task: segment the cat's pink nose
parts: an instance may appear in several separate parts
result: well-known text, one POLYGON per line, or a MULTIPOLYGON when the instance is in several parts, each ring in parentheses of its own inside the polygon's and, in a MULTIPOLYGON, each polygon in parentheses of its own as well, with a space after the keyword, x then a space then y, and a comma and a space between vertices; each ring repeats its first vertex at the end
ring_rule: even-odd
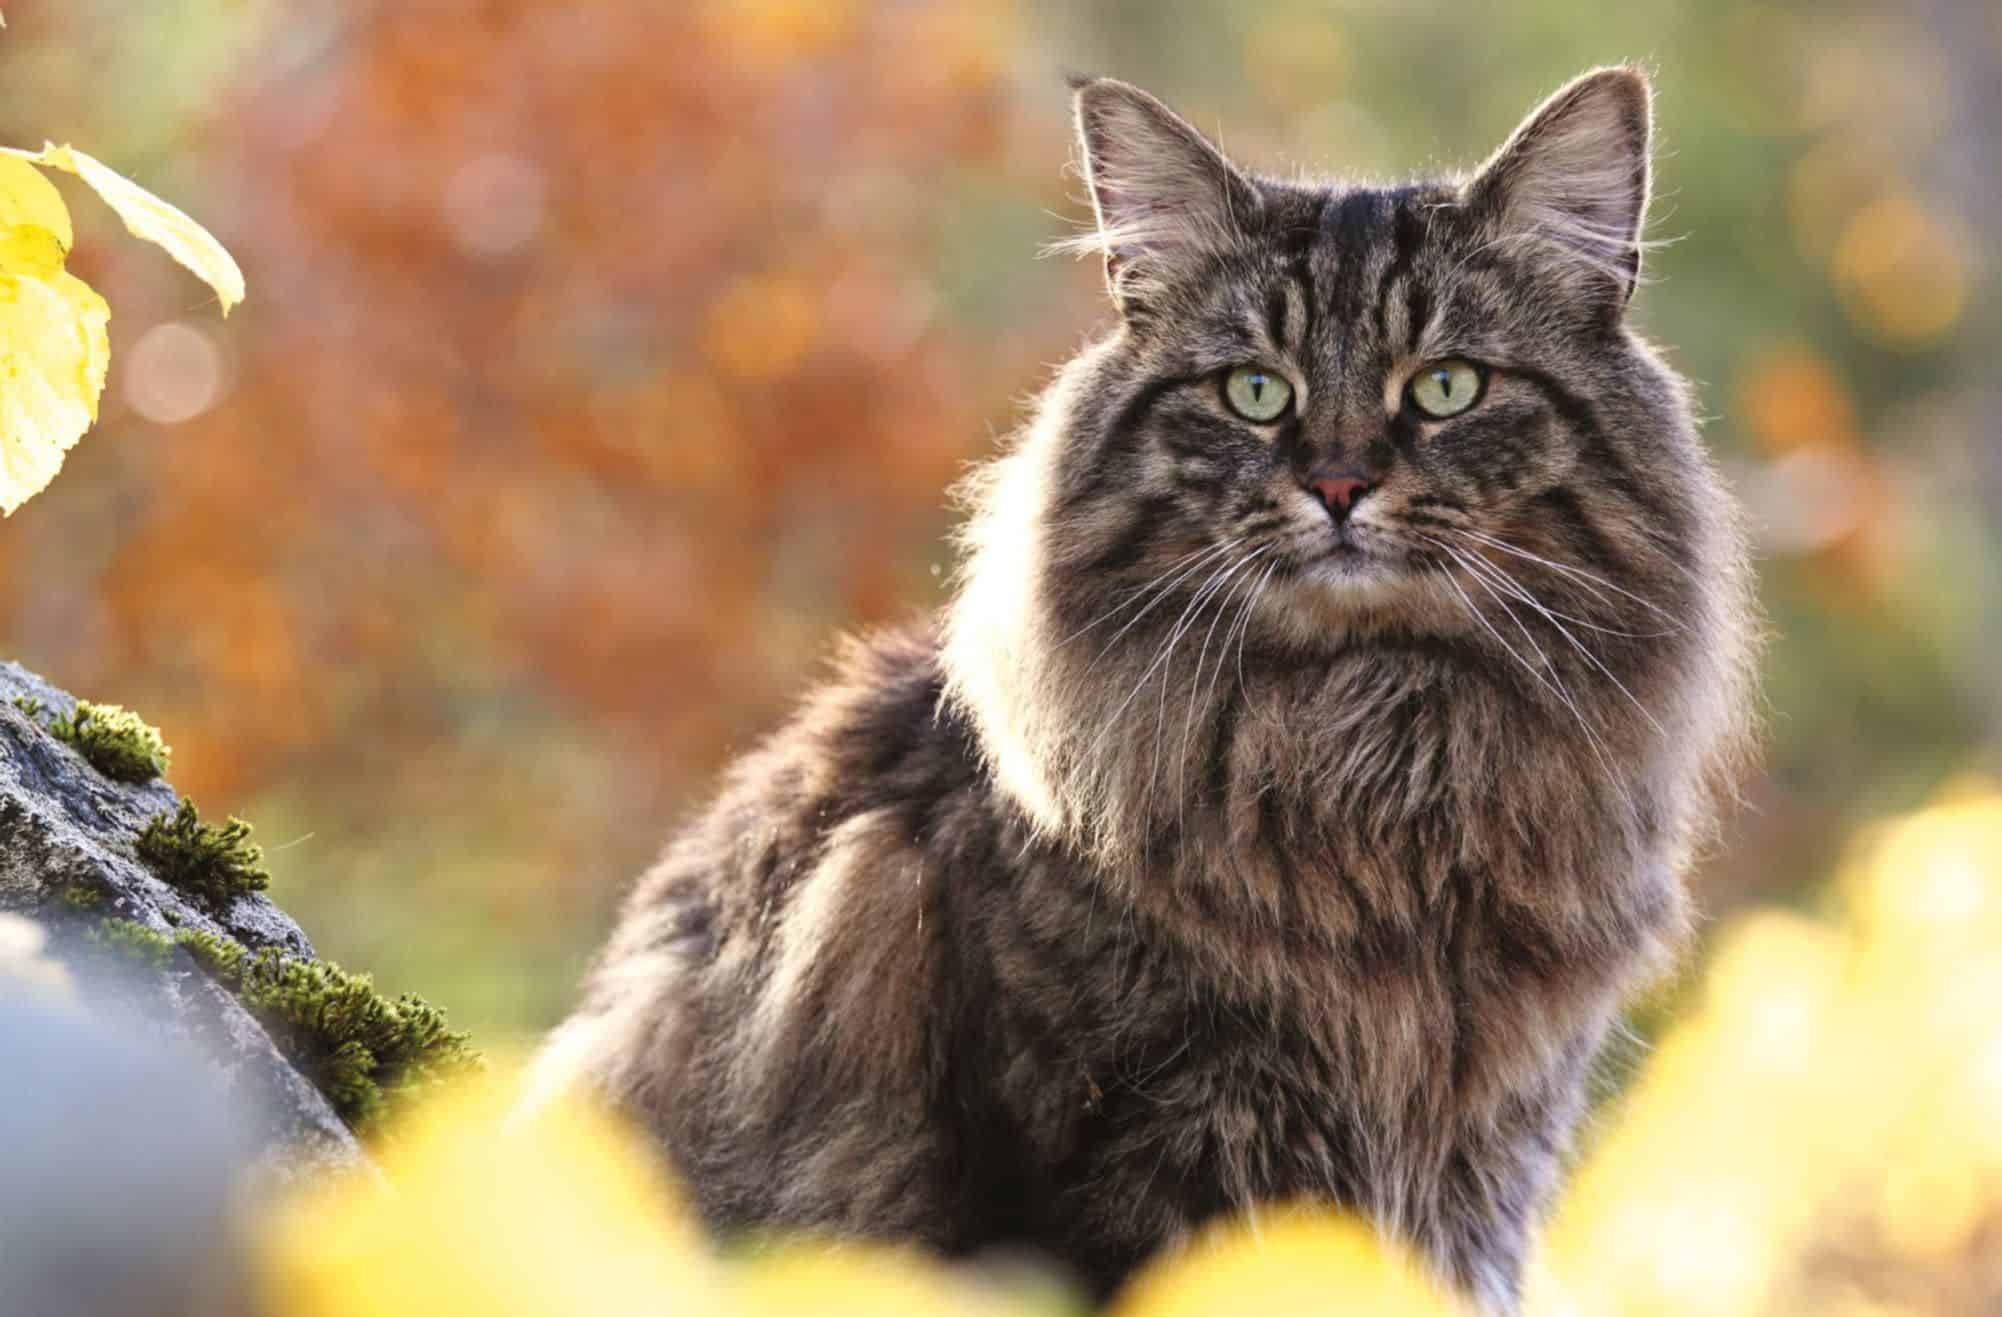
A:
POLYGON ((1316 474, 1308 479, 1307 486, 1330 512, 1340 516, 1345 515, 1370 487, 1367 481, 1352 474, 1343 473, 1327 475, 1316 474))

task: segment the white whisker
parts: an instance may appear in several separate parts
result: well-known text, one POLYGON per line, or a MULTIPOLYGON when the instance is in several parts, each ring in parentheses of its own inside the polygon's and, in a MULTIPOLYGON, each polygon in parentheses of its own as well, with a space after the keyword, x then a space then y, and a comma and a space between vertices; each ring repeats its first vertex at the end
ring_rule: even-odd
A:
MULTIPOLYGON (((1247 598, 1238 626, 1237 677, 1239 692, 1249 694, 1243 669, 1243 654, 1250 627, 1250 620, 1269 580, 1280 564, 1276 560, 1269 564, 1259 579, 1253 591, 1247 598)), ((1227 633, 1226 644, 1230 641, 1227 633)))
POLYGON ((1452 555, 1468 570, 1488 577, 1517 598, 1537 610, 1566 641, 1590 664, 1611 682, 1657 732, 1667 736, 1666 729, 1617 676, 1571 632, 1555 614, 1505 572, 1475 555, 1461 555, 1439 541, 1433 541, 1452 555))
MULTIPOLYGON (((1183 634, 1200 620, 1200 610, 1210 599, 1218 597, 1219 593, 1248 563, 1249 559, 1240 559, 1226 565, 1220 577, 1213 576, 1192 604, 1186 623, 1179 623, 1169 641, 1169 657, 1183 634)), ((1150 772, 1146 808, 1150 818, 1153 790, 1159 779, 1161 757, 1165 741, 1165 709, 1172 684, 1168 672, 1164 671, 1159 705, 1153 757, 1150 772)), ((1222 616, 1223 608, 1218 608, 1218 619, 1222 616)))
POLYGON ((1682 625, 1669 613, 1654 603, 1582 568, 1547 559, 1493 536, 1464 527, 1459 529, 1459 533, 1495 549, 1535 562, 1585 583, 1603 587, 1647 608, 1667 622, 1673 632, 1683 630, 1682 625))
MULTIPOLYGON (((1089 752, 1095 753, 1099 745, 1151 679, 1153 675, 1169 657, 1193 614, 1208 597, 1210 591, 1216 587, 1219 576, 1229 568, 1227 563, 1213 571, 1179 616, 1169 636, 1163 643, 1159 653, 1142 675, 1132 690, 1115 710, 1089 746, 1089 752)), ((1121 636, 1128 629, 1122 627, 1121 636)))
POLYGON ((1152 600, 1112 636, 1087 668, 1087 673, 1098 664, 1120 639, 1172 592, 1173 586, 1196 572, 1207 562, 1234 547, 1242 540, 1230 540, 1222 543, 1203 555, 1198 561, 1180 572, 1160 590, 1152 600))
MULTIPOLYGON (((1526 589, 1517 578, 1502 570, 1498 563, 1481 557, 1482 564, 1516 588, 1524 590, 1526 602, 1535 603, 1547 616, 1596 633, 1623 639, 1657 639, 1672 635, 1672 631, 1639 632, 1605 626, 1543 604, 1541 600, 1528 597, 1526 589)), ((1473 534, 1464 528, 1433 527, 1444 534, 1462 534, 1471 539, 1473 534)), ((1420 534, 1419 538, 1438 544, 1431 536, 1420 534)), ((1603 601, 1605 597, 1594 591, 1594 595, 1603 601)))
POLYGON ((1449 574, 1440 577, 1458 594, 1469 613, 1530 675, 1554 694, 1573 715, 1605 774, 1606 780, 1625 805, 1636 827, 1640 826, 1639 810, 1619 781, 1611 760, 1600 738, 1570 694, 1556 678, 1556 673, 1547 656, 1506 602, 1477 575, 1469 572, 1469 577, 1493 599, 1550 671, 1549 678, 1539 672, 1510 644, 1500 634, 1449 574))
MULTIPOLYGON (((1203 642, 1196 671, 1190 685, 1189 704, 1180 753, 1180 760, 1186 765, 1197 704, 1197 690, 1202 684, 1202 676, 1208 648, 1218 626, 1229 613, 1231 601, 1241 587, 1250 585, 1254 579, 1247 571, 1223 597, 1203 642)), ((1226 629, 1224 646, 1220 651, 1216 672, 1212 673, 1209 689, 1202 694, 1202 704, 1207 710, 1228 651, 1229 633, 1226 629)), ((1257 548, 1240 563, 1239 570, 1252 567, 1260 557, 1272 550, 1270 545, 1257 548)), ((1186 818, 1186 791, 1182 795, 1182 821, 1186 818)))
POLYGON ((1166 565, 1159 574, 1135 589, 1124 599, 1105 612, 1058 641, 1058 647, 1065 646, 1149 595, 1158 588, 1171 583, 1167 580, 1179 568, 1195 559, 1207 556, 1215 552, 1217 546, 1212 545, 1196 549, 1166 565))

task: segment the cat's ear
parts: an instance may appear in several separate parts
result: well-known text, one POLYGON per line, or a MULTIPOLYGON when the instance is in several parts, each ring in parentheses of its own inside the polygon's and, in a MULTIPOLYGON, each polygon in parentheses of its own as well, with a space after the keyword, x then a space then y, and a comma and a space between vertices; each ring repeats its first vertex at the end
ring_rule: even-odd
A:
POLYGON ((1152 95, 1113 78, 1074 79, 1074 112, 1082 166, 1096 214, 1097 232, 1063 246, 1103 252, 1111 295, 1124 311, 1132 311, 1150 281, 1201 254, 1229 244, 1241 219, 1260 205, 1257 189, 1198 131, 1152 95))
POLYGON ((1532 113, 1466 187, 1463 196, 1468 207, 1482 216, 1500 240, 1546 250, 1562 271, 1620 309, 1629 301, 1639 276, 1643 226, 1649 193, 1650 89, 1646 75, 1632 67, 1612 67, 1585 74, 1557 92, 1532 113))

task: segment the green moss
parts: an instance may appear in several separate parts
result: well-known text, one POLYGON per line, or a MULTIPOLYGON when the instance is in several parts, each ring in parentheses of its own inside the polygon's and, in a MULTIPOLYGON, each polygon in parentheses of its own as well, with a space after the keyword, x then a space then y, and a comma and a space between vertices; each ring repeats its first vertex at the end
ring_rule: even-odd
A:
POLYGON ((239 896, 264 890, 270 881, 263 868, 261 849, 249 841, 251 826, 233 816, 221 825, 203 824, 193 803, 184 799, 175 813, 155 816, 140 834, 136 847, 140 859, 162 880, 213 907, 226 906, 239 896))
POLYGON ((468 1046, 466 1036, 450 1031, 441 1011, 413 995, 389 999, 377 992, 367 975, 351 974, 332 963, 287 957, 270 948, 252 954, 233 940, 207 932, 187 931, 177 939, 209 973, 230 990, 266 1028, 282 1051, 309 1076, 351 1126, 362 1131, 407 1097, 444 1078, 480 1065, 479 1054, 468 1046))
POLYGON ((66 905, 75 910, 86 911, 94 910, 102 904, 103 894, 96 889, 79 884, 68 884, 59 891, 59 899, 66 905))
POLYGON ((195 960, 216 979, 234 992, 240 980, 243 964, 250 954, 242 945, 229 937, 202 930, 190 930, 179 934, 180 944, 187 948, 195 960))
MULTIPOLYGON (((78 700, 73 713, 57 715, 42 725, 52 735, 72 747, 101 773, 117 781, 135 784, 147 783, 166 772, 171 752, 158 731, 133 713, 117 705, 100 705, 78 700)), ((41 700, 19 695, 12 701, 15 707, 39 724, 48 710, 41 700)))
POLYGON ((154 971, 169 969, 180 946, 263 1025, 277 1047, 321 1090, 348 1125, 363 1132, 396 1106, 435 1083, 483 1064, 464 1034, 451 1032, 441 1011, 412 994, 390 999, 377 992, 368 976, 350 973, 329 962, 289 957, 269 948, 253 953, 227 936, 202 930, 164 933, 133 920, 116 918, 101 920, 84 934, 88 941, 110 955, 154 971))
POLYGON ((177 943, 175 936, 160 932, 136 921, 124 919, 106 919, 89 929, 85 935, 87 940, 108 953, 152 970, 164 970, 171 964, 177 943))

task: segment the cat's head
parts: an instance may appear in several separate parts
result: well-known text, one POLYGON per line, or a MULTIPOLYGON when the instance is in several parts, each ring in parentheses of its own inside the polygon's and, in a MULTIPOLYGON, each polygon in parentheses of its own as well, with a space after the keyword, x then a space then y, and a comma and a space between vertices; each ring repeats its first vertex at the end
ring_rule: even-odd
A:
POLYGON ((1682 392, 1630 343, 1621 326, 1638 274, 1648 187, 1649 90, 1639 73, 1615 68, 1577 80, 1541 107, 1473 178, 1380 189, 1261 180, 1235 167, 1197 131, 1145 91, 1111 80, 1084 81, 1075 92, 1078 133, 1098 226, 1078 245, 1101 251, 1124 330, 1073 399, 1072 449, 1059 474, 1057 518, 1069 520, 1066 548, 1104 547, 1101 574, 1209 548, 1293 599, 1305 630, 1358 617, 1416 622, 1439 613, 1442 570, 1460 555, 1507 558, 1482 536, 1542 554, 1551 521, 1673 538, 1685 531, 1673 512, 1638 503, 1633 461, 1670 467, 1691 442, 1682 392))
POLYGON ((1473 174, 1381 188, 1274 179, 1247 173, 1154 97, 1121 81, 1088 79, 1075 85, 1076 132, 1097 226, 1067 246, 1102 254, 1119 327, 1067 365, 1017 448, 975 483, 967 581, 951 617, 956 688, 981 719, 997 765, 1040 816, 1070 819, 1115 797, 1099 742, 1084 747, 1074 729, 1093 710, 1111 720, 1152 680, 1196 720, 1207 688, 1194 656, 1206 649, 1311 659, 1381 642, 1457 647, 1475 669, 1509 669, 1520 688, 1601 726, 1588 736, 1609 744, 1626 704, 1657 728, 1684 718, 1689 669, 1645 671, 1689 650, 1671 637, 1703 634, 1736 657, 1741 565, 1729 501, 1698 442, 1686 388, 1625 323, 1640 270, 1649 187, 1650 87, 1639 71, 1615 67, 1583 76, 1548 99, 1473 174), (1080 795, 1060 786, 1081 774, 1094 780, 1080 795))

